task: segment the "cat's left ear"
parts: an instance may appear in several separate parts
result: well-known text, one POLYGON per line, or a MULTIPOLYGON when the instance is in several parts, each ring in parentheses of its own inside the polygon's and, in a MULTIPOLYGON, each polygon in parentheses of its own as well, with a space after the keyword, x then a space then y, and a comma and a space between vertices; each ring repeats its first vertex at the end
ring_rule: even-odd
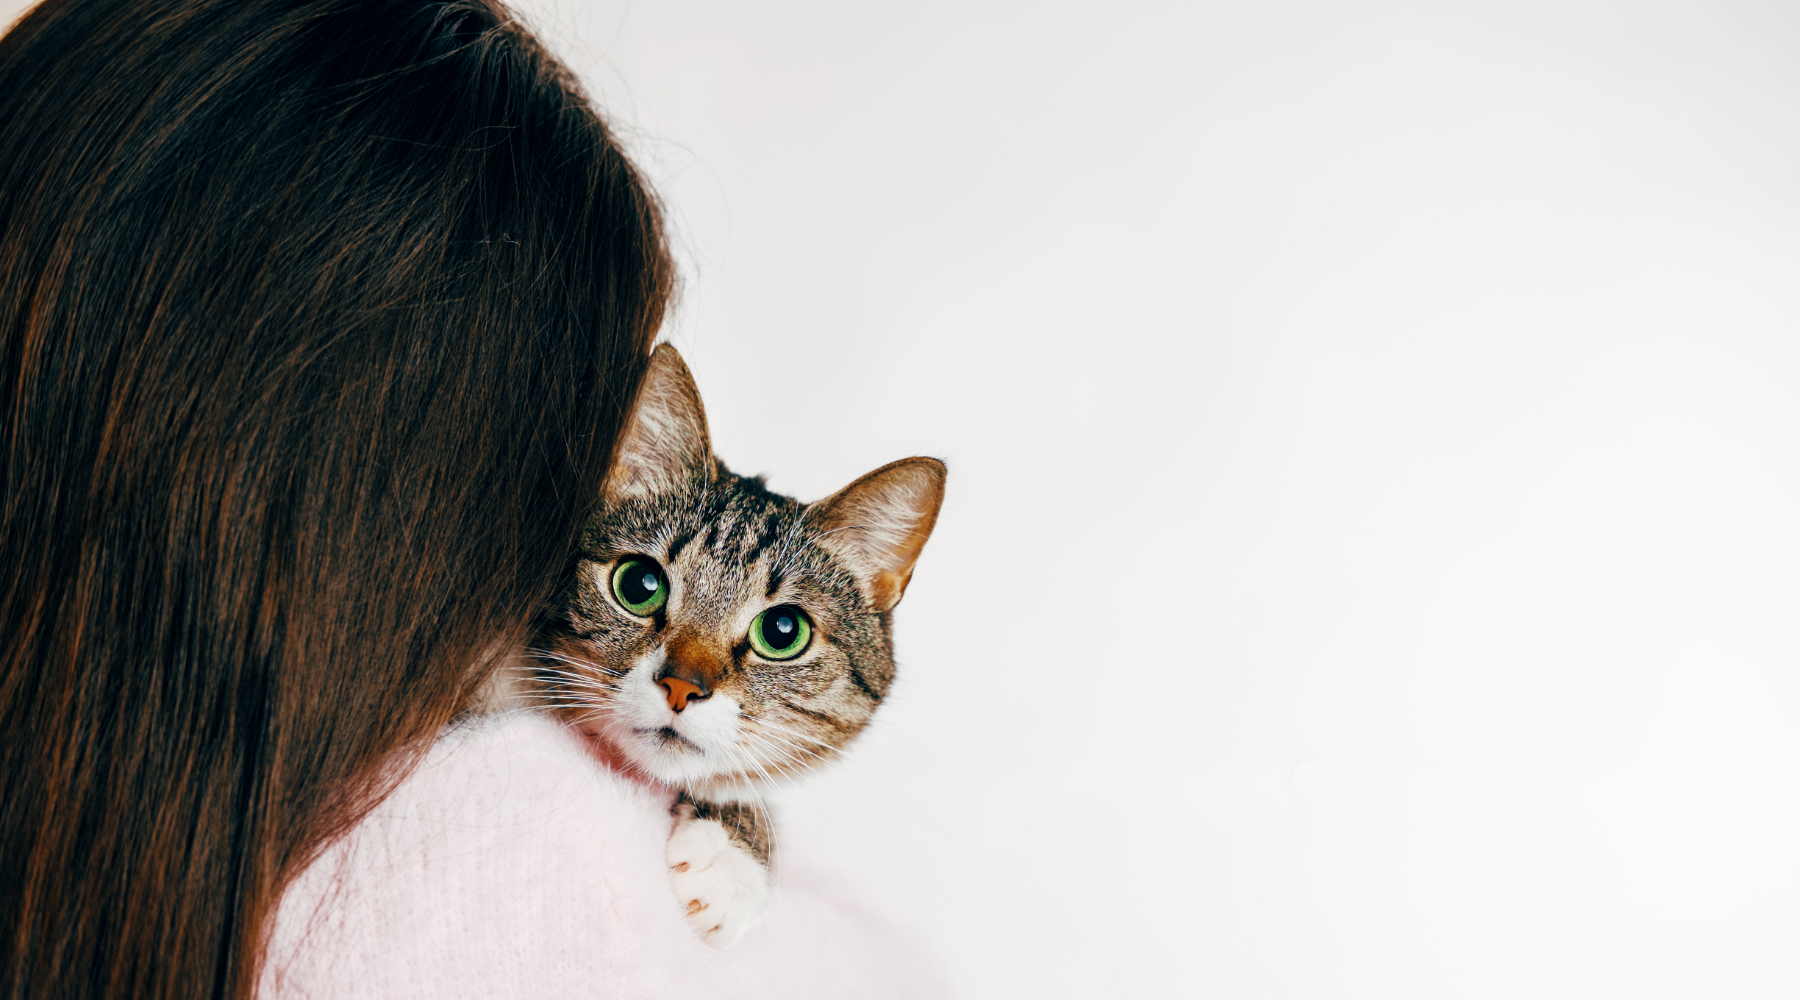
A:
POLYGON ((902 598, 918 557, 935 524, 944 494, 946 467, 936 459, 917 457, 894 462, 866 475, 829 497, 810 505, 806 514, 820 533, 820 543, 847 562, 867 592, 875 611, 890 611, 902 598))

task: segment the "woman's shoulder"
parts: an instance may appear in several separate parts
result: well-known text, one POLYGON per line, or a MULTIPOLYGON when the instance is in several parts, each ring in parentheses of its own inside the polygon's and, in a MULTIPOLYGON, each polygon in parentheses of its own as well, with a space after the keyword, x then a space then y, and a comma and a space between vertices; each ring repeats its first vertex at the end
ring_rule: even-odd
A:
POLYGON ((260 983, 263 1000, 329 996, 642 997, 690 995, 720 989, 733 996, 933 996, 944 991, 919 946, 866 908, 827 891, 835 879, 811 875, 779 888, 767 921, 727 952, 716 952, 695 938, 677 904, 663 859, 672 793, 608 769, 576 734, 540 714, 521 712, 469 720, 448 731, 385 801, 293 882, 280 903, 260 983))

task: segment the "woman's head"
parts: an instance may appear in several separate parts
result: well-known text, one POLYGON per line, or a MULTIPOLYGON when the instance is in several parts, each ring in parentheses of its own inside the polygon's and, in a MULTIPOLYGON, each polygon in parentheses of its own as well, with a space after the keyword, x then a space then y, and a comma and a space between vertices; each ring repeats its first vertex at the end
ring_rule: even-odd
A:
POLYGON ((378 796, 396 752, 415 747, 457 712, 556 584, 584 513, 594 501, 673 280, 653 198, 570 76, 496 3, 467 0, 48 0, 0 40, 0 551, 0 842, 0 982, 7 994, 243 995, 251 988, 260 928, 285 877, 378 796))

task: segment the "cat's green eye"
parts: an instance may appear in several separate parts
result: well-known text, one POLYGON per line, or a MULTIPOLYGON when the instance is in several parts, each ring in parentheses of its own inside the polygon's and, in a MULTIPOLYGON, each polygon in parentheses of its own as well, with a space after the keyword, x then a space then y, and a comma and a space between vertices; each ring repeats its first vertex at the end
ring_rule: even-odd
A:
POLYGON ((611 577, 613 595, 623 608, 634 615, 648 617, 663 607, 667 600, 669 588, 666 574, 655 561, 646 557, 636 556, 621 560, 611 577))
POLYGON ((787 660, 799 656, 808 647, 812 633, 812 626, 804 611, 792 604, 770 608, 758 615, 751 625, 749 635, 750 644, 758 655, 771 660, 787 660))

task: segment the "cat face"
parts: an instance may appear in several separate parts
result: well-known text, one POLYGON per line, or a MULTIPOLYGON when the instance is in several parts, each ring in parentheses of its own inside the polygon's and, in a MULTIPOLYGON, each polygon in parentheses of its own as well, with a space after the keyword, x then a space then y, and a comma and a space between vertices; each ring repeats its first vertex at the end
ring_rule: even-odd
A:
POLYGON ((734 475, 713 458, 697 391, 679 355, 665 344, 655 354, 600 513, 584 532, 582 556, 573 583, 538 643, 537 697, 654 778, 717 796, 736 787, 785 777, 835 757, 866 725, 892 683, 891 615, 935 520, 943 491, 944 467, 934 459, 910 458, 884 467, 810 506, 766 490, 760 479, 734 475))

